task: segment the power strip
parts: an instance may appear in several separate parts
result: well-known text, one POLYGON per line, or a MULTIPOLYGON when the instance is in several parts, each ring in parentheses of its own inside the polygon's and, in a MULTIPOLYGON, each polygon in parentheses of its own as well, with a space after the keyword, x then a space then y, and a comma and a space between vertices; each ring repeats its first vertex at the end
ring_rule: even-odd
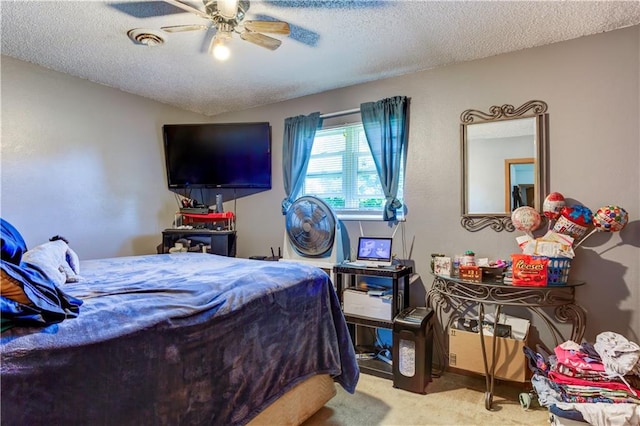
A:
POLYGON ((356 355, 356 359, 361 360, 370 360, 374 358, 375 358, 375 354, 371 353, 357 353, 356 355))

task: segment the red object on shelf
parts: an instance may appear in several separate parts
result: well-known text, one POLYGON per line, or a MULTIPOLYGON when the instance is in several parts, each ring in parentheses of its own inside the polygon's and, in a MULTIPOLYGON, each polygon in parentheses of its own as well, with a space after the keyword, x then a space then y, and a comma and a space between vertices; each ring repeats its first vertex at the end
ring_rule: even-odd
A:
MULTIPOLYGON (((216 222, 225 221, 225 224, 221 227, 225 230, 233 230, 235 223, 235 216, 233 212, 225 212, 221 213, 209 213, 205 214, 183 213, 179 213, 182 217, 183 224, 190 224, 212 222, 216 222)), ((222 230, 220 226, 216 225, 218 228, 218 230, 222 230)))
POLYGON ((225 212, 221 213, 196 214, 188 213, 181 213, 183 217, 192 219, 195 221, 204 221, 227 220, 234 220, 235 218, 233 212, 225 212))

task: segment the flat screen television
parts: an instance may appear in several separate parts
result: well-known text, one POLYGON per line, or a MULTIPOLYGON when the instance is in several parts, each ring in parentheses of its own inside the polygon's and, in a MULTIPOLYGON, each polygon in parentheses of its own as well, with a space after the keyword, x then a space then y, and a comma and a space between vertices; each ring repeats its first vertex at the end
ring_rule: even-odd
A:
POLYGON ((271 188, 271 129, 268 122, 249 123, 195 124, 168 124, 163 126, 163 134, 168 185, 169 189, 190 188, 271 188))

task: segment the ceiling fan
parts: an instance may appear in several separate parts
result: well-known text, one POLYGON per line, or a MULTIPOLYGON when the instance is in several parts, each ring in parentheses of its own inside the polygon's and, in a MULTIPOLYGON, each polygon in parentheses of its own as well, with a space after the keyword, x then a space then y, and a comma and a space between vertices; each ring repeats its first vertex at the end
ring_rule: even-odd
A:
POLYGON ((160 27, 167 32, 177 32, 199 30, 206 30, 214 26, 216 31, 209 45, 209 51, 216 59, 225 60, 229 57, 230 52, 226 44, 234 32, 239 34, 242 39, 273 51, 281 45, 281 41, 262 33, 290 35, 290 28, 288 23, 275 20, 244 20, 246 13, 251 3, 247 0, 202 0, 206 10, 202 11, 180 0, 164 0, 165 2, 210 21, 208 25, 197 24, 160 27))

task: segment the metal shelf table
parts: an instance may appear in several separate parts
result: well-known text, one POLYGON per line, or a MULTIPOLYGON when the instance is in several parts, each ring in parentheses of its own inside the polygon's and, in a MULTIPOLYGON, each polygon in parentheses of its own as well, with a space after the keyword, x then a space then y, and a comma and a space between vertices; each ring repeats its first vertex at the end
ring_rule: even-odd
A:
MULTIPOLYGON (((503 306, 516 306, 526 308, 541 318, 552 334, 556 346, 565 341, 562 334, 542 308, 554 307, 554 316, 559 322, 572 324, 571 340, 581 342, 586 326, 586 310, 575 302, 575 294, 576 288, 585 284, 581 281, 570 281, 564 285, 538 287, 516 286, 495 281, 472 282, 455 277, 435 275, 432 286, 427 295, 427 305, 433 308, 439 323, 443 324, 443 312, 453 312, 443 331, 445 335, 451 323, 456 317, 456 313, 464 312, 474 307, 478 309, 478 322, 482 324, 486 304, 495 305, 494 330, 503 306)), ((482 328, 479 327, 486 382, 485 408, 490 411, 493 397, 496 351, 496 338, 492 337, 492 365, 488 366, 487 355, 482 328)))
MULTIPOLYGON (((393 329, 393 320, 398 313, 409 306, 409 281, 413 270, 411 266, 374 268, 360 267, 341 264, 333 268, 337 293, 341 304, 343 303, 343 293, 345 289, 356 287, 356 276, 366 276, 385 277, 392 280, 392 294, 393 298, 391 316, 389 321, 353 315, 345 314, 345 319, 348 325, 354 349, 356 345, 356 326, 375 328, 393 329)), ((392 379, 393 375, 391 366, 379 360, 373 359, 371 360, 358 360, 359 367, 362 372, 384 378, 392 379)))

